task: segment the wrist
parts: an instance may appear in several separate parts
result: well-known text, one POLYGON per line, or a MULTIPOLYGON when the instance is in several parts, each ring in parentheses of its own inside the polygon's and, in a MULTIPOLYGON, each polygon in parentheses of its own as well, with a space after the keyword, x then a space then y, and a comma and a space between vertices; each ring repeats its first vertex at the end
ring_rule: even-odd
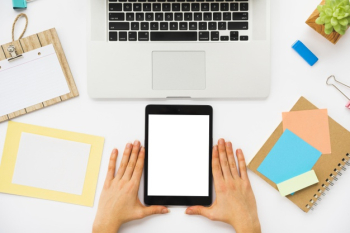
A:
POLYGON ((92 233, 117 233, 121 225, 122 224, 117 223, 112 225, 110 224, 94 222, 93 226, 92 233))
POLYGON ((261 228, 260 223, 261 222, 257 221, 251 224, 245 225, 239 228, 237 226, 236 228, 232 225, 236 231, 236 233, 261 233, 261 228))

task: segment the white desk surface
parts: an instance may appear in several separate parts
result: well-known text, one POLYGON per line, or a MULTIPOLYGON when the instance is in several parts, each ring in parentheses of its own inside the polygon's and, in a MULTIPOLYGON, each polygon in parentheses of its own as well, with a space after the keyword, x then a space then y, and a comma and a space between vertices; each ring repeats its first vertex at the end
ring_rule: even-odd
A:
MULTIPOLYGON (((86 0, 38 0, 28 4, 28 9, 24 11, 30 17, 26 36, 54 27, 56 28, 80 93, 79 97, 14 119, 15 121, 103 136, 106 139, 95 200, 94 208, 5 194, 0 194, 0 232, 7 233, 41 233, 67 232, 78 233, 90 232, 107 168, 110 152, 115 147, 123 150, 125 144, 135 139, 144 140, 144 109, 147 104, 211 104, 214 109, 214 139, 221 137, 231 140, 234 146, 243 148, 248 161, 253 157, 281 121, 281 112, 289 110, 302 94, 320 108, 328 108, 329 115, 345 127, 350 130, 350 110, 345 108, 346 99, 332 87, 325 86, 326 77, 333 74, 344 82, 350 83, 349 70, 350 32, 340 40, 336 46, 327 41, 307 26, 304 22, 318 5, 320 0, 306 0, 284 1, 272 0, 272 86, 270 96, 265 100, 246 101, 228 100, 210 101, 188 100, 124 100, 109 100, 99 101, 91 99, 87 96, 86 73, 86 0), (312 68, 291 49, 291 45, 298 39, 302 40, 321 60, 312 68)), ((350 215, 348 200, 350 174, 345 173, 318 205, 313 212, 306 214, 291 202, 283 197, 255 174, 248 172, 257 200, 259 214, 263 232, 273 233, 316 232, 345 232, 350 215)), ((212 222, 200 216, 185 216, 185 207, 171 208, 171 214, 160 216, 155 216, 126 224, 120 229, 121 233, 147 232, 158 233, 171 232, 175 233, 212 232, 234 232, 230 226, 217 222, 212 222)), ((13 10, 10 0, 0 0, 0 45, 10 41, 12 23, 18 12, 13 10)), ((1 123, 0 128, 0 152, 4 144, 7 123, 1 123)), ((16 31, 18 36, 24 20, 20 20, 16 31)), ((143 185, 140 186, 140 197, 142 197, 143 185)))

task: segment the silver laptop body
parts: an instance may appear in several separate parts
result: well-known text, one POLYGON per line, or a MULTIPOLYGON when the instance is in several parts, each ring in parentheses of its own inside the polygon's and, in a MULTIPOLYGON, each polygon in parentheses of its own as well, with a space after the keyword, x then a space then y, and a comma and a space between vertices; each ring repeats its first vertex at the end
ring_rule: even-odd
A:
POLYGON ((112 0, 88 0, 87 61, 88 92, 90 97, 95 98, 264 98, 268 96, 270 89, 271 64, 270 53, 270 0, 112 0))

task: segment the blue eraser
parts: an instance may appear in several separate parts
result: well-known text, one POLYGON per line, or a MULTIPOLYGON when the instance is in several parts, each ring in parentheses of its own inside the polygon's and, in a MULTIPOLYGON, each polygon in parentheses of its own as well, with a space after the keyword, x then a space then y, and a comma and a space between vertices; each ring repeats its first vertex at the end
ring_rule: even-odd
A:
POLYGON ((13 4, 13 9, 26 9, 27 7, 27 1, 25 0, 12 0, 13 4))
POLYGON ((292 45, 292 47, 307 63, 311 66, 313 66, 318 60, 318 59, 303 43, 299 40, 292 45))

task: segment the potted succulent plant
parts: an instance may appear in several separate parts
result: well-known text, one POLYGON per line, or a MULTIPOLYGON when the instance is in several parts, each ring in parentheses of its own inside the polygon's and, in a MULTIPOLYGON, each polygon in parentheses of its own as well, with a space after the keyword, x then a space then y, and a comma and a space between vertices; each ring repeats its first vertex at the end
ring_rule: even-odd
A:
POLYGON ((338 42, 342 35, 344 35, 350 25, 350 0, 325 0, 321 2, 321 3, 309 18, 306 23, 311 27, 330 41, 335 44, 338 42))

